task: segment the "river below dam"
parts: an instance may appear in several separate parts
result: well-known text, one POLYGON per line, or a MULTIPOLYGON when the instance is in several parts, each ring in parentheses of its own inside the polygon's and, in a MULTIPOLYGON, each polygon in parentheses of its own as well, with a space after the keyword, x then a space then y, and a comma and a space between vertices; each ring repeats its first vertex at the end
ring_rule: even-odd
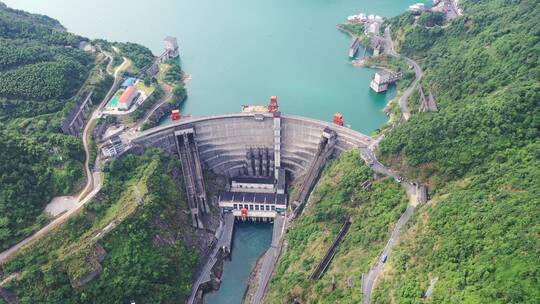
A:
MULTIPOLYGON (((348 48, 352 38, 336 29, 336 25, 345 21, 347 16, 361 12, 383 16, 395 16, 419 0, 294 0, 232 0, 218 1, 206 0, 116 1, 98 0, 3 0, 8 6, 50 16, 57 19, 72 32, 92 38, 102 38, 112 41, 132 41, 148 46, 156 55, 163 51, 163 38, 169 35, 177 37, 179 42, 183 68, 192 78, 188 84, 188 98, 182 107, 182 113, 195 116, 239 112, 242 104, 267 104, 270 95, 278 95, 282 112, 330 121, 335 112, 343 113, 345 122, 354 129, 368 134, 384 124, 388 117, 381 111, 395 93, 393 86, 387 93, 377 94, 368 88, 374 69, 352 67, 348 57, 348 48)), ((240 303, 253 265, 258 257, 270 246, 271 226, 242 224, 235 227, 232 261, 225 261, 222 287, 219 291, 208 294, 204 299, 207 304, 240 303)))

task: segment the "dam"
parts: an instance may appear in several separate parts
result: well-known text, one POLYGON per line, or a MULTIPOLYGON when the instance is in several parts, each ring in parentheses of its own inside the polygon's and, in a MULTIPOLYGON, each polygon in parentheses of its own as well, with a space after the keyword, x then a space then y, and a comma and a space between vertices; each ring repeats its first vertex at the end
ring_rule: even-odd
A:
POLYGON ((189 118, 153 128, 137 134, 129 141, 128 148, 139 147, 158 147, 176 156, 181 160, 188 201, 195 227, 204 228, 204 215, 209 211, 202 173, 203 168, 228 178, 230 182, 228 190, 221 193, 218 198, 219 207, 226 212, 233 212, 236 218, 262 219, 270 222, 278 213, 284 215, 289 202, 286 193, 286 183, 293 181, 300 181, 300 187, 291 203, 295 218, 301 211, 318 179, 319 174, 327 160, 353 148, 366 148, 373 142, 372 138, 342 125, 342 117, 339 113, 339 123, 331 123, 300 116, 283 114, 278 110, 277 97, 273 96, 269 104, 260 106, 244 106, 241 113, 219 115, 196 118, 189 118))
MULTIPOLYGON (((156 127, 136 134, 129 142, 129 146, 158 147, 173 154, 178 154, 175 132, 188 128, 193 129, 193 138, 197 146, 200 162, 203 167, 217 174, 226 176, 231 178, 247 174, 248 167, 246 156, 250 149, 257 148, 274 149, 274 113, 242 112, 241 113, 227 114, 185 119, 156 127)), ((279 168, 284 170, 292 179, 300 177, 305 173, 309 165, 316 155, 323 132, 327 129, 336 133, 336 141, 334 150, 331 156, 336 156, 343 152, 352 148, 365 148, 373 142, 372 138, 349 128, 318 120, 295 115, 280 114, 279 157, 279 168)))
POLYGON ((206 216, 210 209, 203 179, 203 168, 228 178, 227 188, 219 193, 215 201, 221 212, 221 225, 216 237, 216 245, 195 283, 188 303, 195 303, 211 279, 211 273, 218 260, 230 254, 234 221, 274 222, 272 246, 263 257, 263 268, 253 302, 260 303, 274 267, 281 251, 281 242, 288 220, 300 215, 327 161, 350 149, 365 149, 373 143, 372 138, 344 126, 341 113, 336 114, 332 123, 299 116, 280 113, 276 95, 272 96, 268 105, 243 106, 240 113, 219 115, 197 118, 188 118, 140 132, 128 141, 128 148, 143 147, 158 147, 178 157, 181 163, 188 204, 191 212, 193 227, 204 229, 206 216), (294 181, 300 185, 292 199, 287 192, 287 184, 294 181))

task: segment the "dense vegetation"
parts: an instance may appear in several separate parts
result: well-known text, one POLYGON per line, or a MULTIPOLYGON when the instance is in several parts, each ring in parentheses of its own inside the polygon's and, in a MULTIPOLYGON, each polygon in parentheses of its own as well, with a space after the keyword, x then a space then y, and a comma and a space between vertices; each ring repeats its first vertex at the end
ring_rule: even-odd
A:
POLYGON ((4 159, 0 163, 0 245, 0 249, 6 249, 11 240, 18 239, 28 235, 35 227, 28 225, 37 220, 37 224, 41 224, 48 219, 44 216, 40 216, 44 203, 51 199, 53 193, 64 193, 70 190, 72 186, 69 181, 78 179, 81 173, 79 163, 83 161, 83 154, 77 139, 56 134, 40 138, 23 136, 6 131, 0 131, 0 154, 4 159), (56 152, 50 148, 55 147, 56 152))
POLYGON ((539 216, 540 178, 539 142, 520 148, 512 148, 498 154, 498 160, 489 162, 476 172, 468 174, 467 178, 459 182, 452 183, 435 196, 432 203, 423 208, 406 237, 407 241, 398 246, 384 279, 376 291, 374 303, 389 303, 392 297, 399 303, 420 303, 431 279, 438 277, 433 296, 433 303, 538 303, 540 298, 539 280, 540 266, 539 216))
MULTIPOLYGON (((407 124, 392 133, 382 146, 383 154, 404 152, 410 165, 431 163, 436 171, 448 178, 459 177, 475 166, 495 157, 497 152, 515 146, 521 146, 538 139, 540 132, 540 94, 538 80, 540 73, 540 50, 537 18, 540 8, 536 2, 528 1, 508 6, 492 1, 484 4, 466 2, 467 16, 456 20, 445 30, 444 35, 435 40, 429 39, 432 46, 420 60, 425 70, 424 85, 432 90, 441 111, 417 116, 407 124)), ((404 41, 418 39, 416 31, 424 31, 417 27, 405 27, 401 31, 406 33, 404 41)), ((402 48, 406 45, 403 41, 402 48)))
POLYGON ((138 107, 130 116, 137 120, 143 118, 147 111, 149 110, 162 98, 163 94, 163 89, 157 84, 153 84, 156 88, 152 94, 145 100, 143 104, 138 107))
POLYGON ((120 43, 114 44, 119 47, 122 55, 130 58, 133 62, 136 68, 141 69, 151 64, 154 60, 154 56, 148 48, 138 44, 128 42, 126 43, 120 43))
MULTIPOLYGON (((540 84, 539 3, 534 1, 471 1, 460 1, 466 14, 446 24, 441 14, 422 13, 419 17, 406 13, 390 20, 398 51, 416 60, 424 68, 423 88, 435 96, 439 112, 417 113, 419 93, 413 94, 409 103, 413 115, 410 120, 389 132, 380 147, 379 157, 411 178, 429 184, 432 200, 417 210, 394 252, 389 258, 375 290, 373 303, 426 303, 424 295, 432 279, 437 279, 430 303, 540 303, 540 223, 540 183, 540 84)), ((288 233, 287 247, 271 284, 270 303, 357 303, 361 301, 356 278, 372 265, 389 233, 375 228, 377 223, 391 225, 394 221, 364 215, 386 200, 373 196, 355 206, 354 201, 367 195, 357 188, 358 194, 340 199, 341 183, 348 180, 356 184, 355 178, 345 177, 354 165, 348 163, 346 168, 339 168, 335 184, 330 183, 333 167, 328 170, 314 193, 313 206, 307 210, 307 215, 298 220, 288 233), (338 231, 344 208, 349 215, 363 210, 365 226, 355 220, 353 225, 360 225, 366 230, 359 232, 351 229, 325 276, 319 282, 309 282, 307 278, 338 231), (374 241, 368 246, 362 242, 349 247, 352 238, 365 238, 374 241), (352 289, 348 285, 348 277, 353 277, 352 289), (376 237, 372 237, 373 231, 379 231, 376 237)), ((371 63, 404 70, 400 62, 387 57, 379 57, 371 63)), ((391 192, 392 182, 382 189, 391 192)), ((380 186, 376 181, 373 186, 375 194, 380 186)))
POLYGON ((367 272, 380 253, 394 224, 406 207, 407 198, 404 192, 394 180, 386 178, 373 182, 371 170, 363 163, 357 151, 349 151, 331 164, 324 172, 321 180, 311 196, 311 201, 304 213, 294 224, 287 235, 287 246, 279 262, 275 276, 271 282, 268 303, 339 303, 360 303, 362 298, 360 291, 362 273, 367 272), (340 229, 344 221, 348 217, 352 218, 353 224, 344 239, 326 273, 319 281, 313 282, 308 277, 321 260, 340 229), (371 189, 365 190, 361 187, 362 182, 369 181, 373 183, 371 189), (331 288, 334 279, 336 286, 331 288), (350 281, 353 285, 348 287, 350 281))
POLYGON ((438 278, 432 301, 439 303, 540 303, 540 245, 538 236, 540 232, 540 190, 538 183, 540 172, 539 150, 540 146, 540 69, 538 64, 540 60, 539 27, 540 4, 536 1, 459 1, 464 8, 465 16, 455 19, 447 28, 413 25, 413 21, 407 14, 392 21, 402 53, 415 57, 425 70, 423 86, 432 90, 438 104, 439 112, 416 114, 405 124, 391 132, 381 146, 382 157, 389 163, 402 168, 409 176, 427 181, 431 185, 433 202, 421 209, 408 233, 410 237, 398 247, 398 255, 392 258, 376 294, 376 303, 420 303, 431 278, 438 278))
POLYGON ((77 62, 66 58, 63 62, 45 62, 28 65, 0 73, 0 96, 11 98, 43 100, 66 97, 73 95, 85 79, 85 68, 77 62))
MULTIPOLYGON (((69 192, 73 190, 75 182, 81 178, 84 154, 79 139, 61 134, 59 126, 63 118, 78 97, 77 93, 86 79, 93 75, 99 75, 96 70, 101 67, 101 61, 95 55, 77 50, 76 45, 84 38, 65 32, 59 23, 47 17, 10 9, 0 2, 0 153, 3 157, 0 161, 0 251, 19 241, 49 219, 42 212, 44 206, 55 195, 69 192)), ((103 94, 103 86, 111 79, 95 77, 85 88, 96 87, 96 98, 103 94)))
POLYGON ((163 80, 167 83, 174 86, 173 91, 173 98, 170 102, 179 106, 183 102, 187 96, 187 92, 184 83, 184 73, 181 67, 179 60, 175 59, 170 59, 172 60, 167 61, 168 68, 165 73, 163 80))
POLYGON ((16 292, 21 303, 125 303, 133 300, 139 303, 176 303, 190 295, 192 272, 197 262, 197 252, 184 246, 183 235, 190 226, 185 203, 177 198, 185 196, 177 190, 182 188, 172 180, 171 174, 178 174, 178 160, 173 160, 156 150, 150 150, 141 156, 130 155, 111 164, 106 171, 105 183, 102 194, 60 228, 33 244, 1 269, 4 274, 21 271, 20 279, 11 282, 6 287, 16 292), (96 272, 101 273, 82 287, 74 288, 89 275, 96 272))

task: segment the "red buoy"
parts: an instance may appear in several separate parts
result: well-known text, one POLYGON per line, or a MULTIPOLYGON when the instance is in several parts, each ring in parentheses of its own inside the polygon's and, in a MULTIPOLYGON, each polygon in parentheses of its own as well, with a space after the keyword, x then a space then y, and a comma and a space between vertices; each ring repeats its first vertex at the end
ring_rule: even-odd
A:
POLYGON ((247 217, 248 215, 248 209, 246 208, 241 208, 241 216, 243 217, 247 217))
POLYGON ((268 109, 270 113, 278 112, 279 108, 278 102, 277 100, 277 96, 271 96, 270 100, 270 104, 268 105, 268 109))
POLYGON ((171 119, 174 121, 180 120, 181 119, 181 115, 179 110, 177 109, 171 111, 171 119))
POLYGON ((340 113, 336 113, 334 114, 333 123, 340 126, 343 126, 343 115, 340 113))

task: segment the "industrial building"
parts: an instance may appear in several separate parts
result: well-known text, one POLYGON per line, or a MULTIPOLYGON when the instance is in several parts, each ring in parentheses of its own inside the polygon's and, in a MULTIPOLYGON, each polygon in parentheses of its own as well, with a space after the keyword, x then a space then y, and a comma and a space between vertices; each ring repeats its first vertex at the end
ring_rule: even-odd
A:
POLYGON ((179 56, 179 48, 178 43, 176 38, 171 36, 164 37, 164 43, 165 47, 164 51, 160 56, 156 57, 152 63, 145 67, 141 69, 141 74, 150 77, 154 77, 160 72, 159 64, 171 59, 178 58, 179 56))
POLYGON ((249 219, 254 220, 271 221, 278 214, 284 214, 287 207, 287 194, 265 193, 241 192, 224 192, 226 191, 220 193, 218 197, 219 207, 226 212, 232 212, 235 218, 243 220, 249 219))
POLYGON ((388 85, 402 78, 402 73, 394 73, 382 70, 381 71, 377 71, 372 77, 372 82, 371 80, 370 86, 374 91, 378 93, 386 91, 388 89, 388 85))
POLYGON ((244 174, 231 178, 230 191, 221 192, 218 198, 218 205, 225 212, 232 212, 236 219, 245 220, 249 219, 254 220, 271 221, 279 214, 284 214, 286 210, 287 206, 286 181, 285 170, 280 168, 281 130, 281 118, 278 105, 277 96, 271 96, 269 105, 249 105, 243 106, 243 113, 273 113, 273 126, 274 132, 273 149, 267 146, 257 147, 251 147, 247 150, 243 168, 244 174))
POLYGON ((165 48, 165 52, 167 59, 175 58, 179 56, 179 48, 176 37, 167 36, 164 40, 165 48))
POLYGON ((118 103, 117 105, 118 109, 123 110, 128 110, 139 95, 139 93, 135 87, 133 86, 129 86, 122 94, 118 99, 118 103))
POLYGON ((113 157, 121 153, 125 150, 125 148, 119 137, 120 136, 115 136, 110 139, 109 138, 109 143, 103 147, 102 148, 101 150, 104 157, 109 158, 109 157, 113 157))
POLYGON ((231 181, 231 192, 247 192, 270 193, 274 193, 274 179, 270 177, 257 178, 255 177, 237 177, 231 181))

